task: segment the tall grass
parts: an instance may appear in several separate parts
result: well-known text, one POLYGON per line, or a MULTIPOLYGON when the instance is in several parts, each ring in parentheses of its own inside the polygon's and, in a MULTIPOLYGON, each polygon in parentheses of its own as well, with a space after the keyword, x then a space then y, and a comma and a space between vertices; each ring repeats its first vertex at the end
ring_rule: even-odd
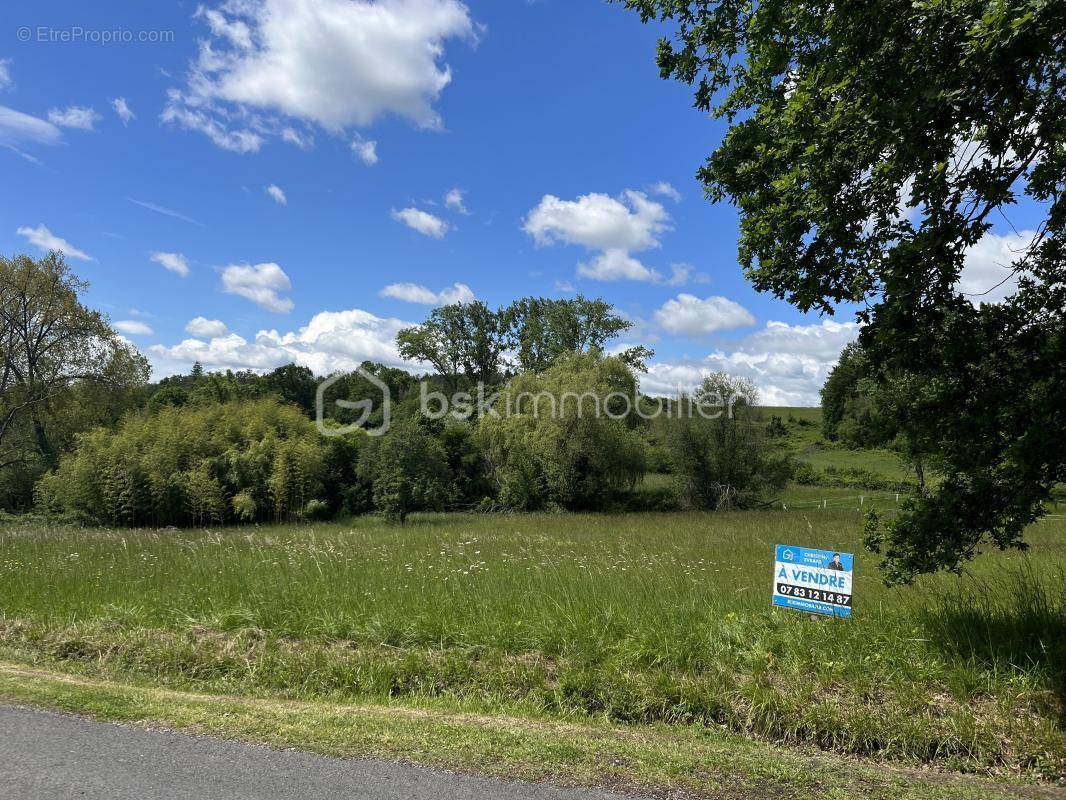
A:
POLYGON ((779 741, 808 743, 835 750, 972 768, 1060 774, 1066 762, 1064 707, 1066 523, 1042 522, 1032 532, 1033 552, 982 555, 964 577, 940 576, 903 590, 881 585, 874 557, 860 549, 854 510, 635 515, 424 516, 399 529, 365 518, 343 524, 194 531, 127 531, 0 528, 0 645, 19 657, 45 659, 177 685, 308 698, 444 697, 474 707, 519 706, 533 713, 567 716, 594 715, 627 722, 719 725, 779 741), (858 552, 854 619, 816 621, 769 605, 772 551, 778 541, 858 552))

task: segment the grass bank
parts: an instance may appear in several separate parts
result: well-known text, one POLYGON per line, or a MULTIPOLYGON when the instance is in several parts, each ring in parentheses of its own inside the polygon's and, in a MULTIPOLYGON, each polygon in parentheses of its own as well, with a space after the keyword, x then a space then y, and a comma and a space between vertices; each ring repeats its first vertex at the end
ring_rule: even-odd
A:
POLYGON ((437 702, 459 704, 468 713, 493 714, 502 709, 531 719, 724 730, 761 740, 909 764, 1056 780, 1066 771, 1066 525, 1061 519, 1040 523, 1031 532, 1032 552, 981 556, 962 578, 941 575, 904 590, 882 587, 873 557, 857 544, 857 511, 828 509, 706 515, 426 516, 401 529, 363 518, 347 524, 196 531, 119 531, 9 527, 0 530, 0 651, 11 660, 103 679, 138 682, 179 690, 329 703, 437 702), (854 620, 816 622, 769 606, 771 553, 777 541, 858 552, 854 620))
POLYGON ((784 749, 697 726, 618 726, 599 721, 564 722, 511 716, 478 714, 448 707, 418 707, 400 702, 383 705, 343 705, 260 698, 216 696, 87 679, 0 663, 0 699, 49 707, 128 724, 142 724, 345 757, 374 757, 522 780, 638 792, 663 797, 756 800, 801 796, 821 800, 849 800, 860 796, 874 800, 1000 800, 1022 797, 1062 800, 1066 789, 1030 785, 1014 780, 995 781, 883 767, 828 754, 784 749))

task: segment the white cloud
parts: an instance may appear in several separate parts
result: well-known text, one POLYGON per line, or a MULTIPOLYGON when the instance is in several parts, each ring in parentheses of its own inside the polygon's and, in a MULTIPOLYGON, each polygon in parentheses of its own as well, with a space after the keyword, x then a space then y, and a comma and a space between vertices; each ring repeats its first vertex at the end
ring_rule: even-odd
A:
POLYGON ((87 130, 93 130, 95 122, 100 119, 100 115, 91 107, 71 106, 65 109, 51 109, 48 113, 48 118, 50 122, 58 126, 87 130))
POLYGON ((466 215, 470 214, 469 210, 465 206, 463 197, 464 192, 458 188, 453 188, 445 195, 445 206, 461 214, 466 215))
POLYGON ((366 140, 358 136, 351 142, 350 146, 353 153, 368 166, 372 166, 378 163, 379 159, 376 149, 378 143, 374 140, 366 140))
POLYGON ((379 294, 383 297, 388 297, 408 302, 434 306, 447 305, 458 303, 467 303, 476 300, 475 294, 466 284, 456 283, 443 289, 439 292, 434 292, 423 285, 411 283, 396 283, 384 287, 379 294))
POLYGON ((768 322, 765 328, 743 338, 736 348, 730 351, 716 350, 703 358, 651 363, 647 374, 641 377, 641 389, 650 394, 672 395, 679 390, 690 391, 710 372, 723 371, 753 380, 760 390, 760 402, 765 405, 819 405, 819 392, 845 345, 857 337, 860 326, 856 323, 841 323, 825 320, 818 324, 795 325, 774 321, 768 322))
POLYGON ((136 199, 131 197, 126 197, 128 201, 134 204, 157 213, 184 221, 197 226, 204 227, 202 223, 192 218, 173 210, 153 203, 136 199))
POLYGON ((601 251, 591 261, 578 264, 578 274, 583 277, 604 281, 631 280, 651 282, 663 281, 662 275, 631 255, 631 251, 642 251, 659 246, 658 234, 669 229, 670 216, 661 204, 651 200, 643 193, 626 189, 618 198, 598 193, 591 193, 570 201, 551 195, 544 195, 540 202, 526 217, 523 228, 540 247, 559 242, 582 246, 592 251, 601 251))
POLYGON ((24 226, 17 228, 16 234, 25 238, 29 244, 33 245, 43 251, 58 250, 63 252, 68 258, 89 261, 94 260, 86 252, 72 245, 64 239, 55 235, 42 223, 35 228, 24 226))
POLYGON ((275 184, 272 184, 265 187, 265 192, 277 203, 283 205, 287 205, 287 198, 283 190, 275 184))
POLYGON ((311 368, 317 375, 326 375, 339 370, 351 370, 368 360, 417 371, 427 366, 405 361, 398 353, 395 343, 396 333, 412 324, 396 318, 381 318, 360 309, 317 313, 307 325, 293 332, 280 333, 275 330, 260 330, 251 342, 233 332, 207 338, 191 338, 169 347, 157 345, 147 349, 158 373, 167 374, 185 370, 197 360, 210 369, 242 369, 269 370, 287 363, 296 363, 311 368))
POLYGON ((652 282, 658 281, 661 277, 657 271, 649 268, 632 256, 627 251, 620 249, 609 249, 595 257, 592 261, 579 263, 577 270, 579 276, 596 280, 609 282, 613 281, 628 280, 652 282))
POLYGON ((412 207, 397 211, 392 209, 391 214, 393 219, 404 224, 423 235, 441 240, 451 227, 445 221, 429 213, 412 207))
POLYGON ((129 107, 128 103, 124 97, 113 98, 111 102, 112 107, 124 125, 128 125, 129 122, 136 118, 136 116, 129 107))
POLYGON ((0 92, 11 87, 13 82, 10 73, 9 66, 12 60, 8 59, 0 59, 0 92))
POLYGON ((0 106, 0 143, 10 147, 29 143, 51 145, 58 144, 62 139, 62 134, 58 127, 47 121, 15 110, 4 106, 0 106))
POLYGON ((222 270, 222 291, 240 296, 250 300, 265 309, 277 313, 287 313, 293 309, 293 301, 287 297, 283 297, 278 293, 291 290, 291 280, 277 263, 268 262, 255 265, 229 265, 222 270))
POLYGON ((154 334, 152 328, 147 324, 138 320, 122 320, 113 323, 113 327, 120 332, 129 335, 146 336, 154 334))
POLYGON ((153 252, 150 256, 150 260, 161 265, 166 269, 182 277, 187 277, 190 273, 187 261, 185 256, 179 253, 159 252, 153 252))
POLYGON ((188 102, 181 93, 171 89, 168 93, 168 102, 160 116, 161 121, 176 124, 183 128, 203 133, 217 146, 223 149, 242 154, 257 152, 263 143, 263 137, 250 129, 230 130, 216 118, 201 110, 181 104, 188 102))
POLYGON ((772 321, 767 322, 764 328, 746 337, 746 349, 750 352, 773 352, 806 355, 824 361, 828 360, 834 363, 843 347, 858 336, 860 325, 854 322, 839 323, 826 318, 817 324, 801 325, 790 325, 784 322, 772 321))
POLYGON ((702 299, 688 293, 682 293, 667 302, 654 313, 654 319, 663 328, 671 333, 695 336, 707 335, 717 331, 734 329, 754 325, 756 320, 743 306, 727 298, 720 296, 712 296, 702 299))
POLYGON ((581 245, 591 250, 644 250, 659 246, 657 235, 668 228, 669 217, 662 205, 650 200, 641 192, 626 189, 618 199, 599 193, 590 193, 572 201, 563 200, 553 195, 545 195, 525 220, 524 229, 541 246, 559 242, 581 245))
POLYGON ((668 182, 664 181, 660 181, 650 187, 650 191, 655 194, 666 197, 676 203, 682 200, 681 194, 668 182))
POLYGON ((229 332, 226 324, 219 320, 208 319, 202 316, 197 316, 188 322, 185 327, 186 332, 198 338, 205 339, 211 339, 225 336, 229 332))
POLYGON ((441 126, 434 104, 453 76, 443 60, 445 41, 455 38, 475 39, 475 28, 466 5, 456 0, 230 0, 215 8, 200 8, 195 15, 205 21, 210 33, 190 67, 186 86, 170 91, 162 119, 205 133, 219 146, 240 152, 257 151, 265 135, 283 135, 293 118, 337 134, 349 127, 369 125, 384 114, 395 113, 428 128, 441 126))
POLYGON ((555 280, 555 290, 564 293, 575 293, 576 291, 575 287, 568 281, 562 280, 555 280))
POLYGON ((1020 273, 1015 270, 1014 263, 1025 255, 1036 237, 1037 233, 1028 229, 1015 234, 999 235, 987 232, 965 255, 964 267, 955 288, 975 305, 1000 302, 1016 292, 1020 273))
POLYGON ((281 130, 280 135, 283 141, 294 145, 305 150, 310 148, 313 144, 313 138, 309 133, 298 131, 291 127, 285 127, 281 130))

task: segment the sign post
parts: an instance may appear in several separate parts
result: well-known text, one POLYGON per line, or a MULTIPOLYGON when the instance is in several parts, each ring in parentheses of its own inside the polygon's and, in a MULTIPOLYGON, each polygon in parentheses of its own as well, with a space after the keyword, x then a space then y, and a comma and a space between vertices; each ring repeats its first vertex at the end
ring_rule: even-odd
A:
POLYGON ((848 618, 852 613, 853 554, 785 545, 777 545, 775 557, 772 605, 800 610, 808 613, 848 618))

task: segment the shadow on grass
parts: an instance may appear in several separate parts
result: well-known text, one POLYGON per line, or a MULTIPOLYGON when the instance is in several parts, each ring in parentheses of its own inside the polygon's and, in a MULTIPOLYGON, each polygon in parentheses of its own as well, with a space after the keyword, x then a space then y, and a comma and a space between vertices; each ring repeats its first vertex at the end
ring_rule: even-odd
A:
POLYGON ((1066 580, 1066 573, 1038 575, 1028 565, 988 578, 964 577, 951 589, 934 594, 922 615, 931 642, 945 653, 979 669, 1026 674, 1049 691, 1048 702, 1042 710, 1055 718, 1061 727, 1066 727, 1066 580))

